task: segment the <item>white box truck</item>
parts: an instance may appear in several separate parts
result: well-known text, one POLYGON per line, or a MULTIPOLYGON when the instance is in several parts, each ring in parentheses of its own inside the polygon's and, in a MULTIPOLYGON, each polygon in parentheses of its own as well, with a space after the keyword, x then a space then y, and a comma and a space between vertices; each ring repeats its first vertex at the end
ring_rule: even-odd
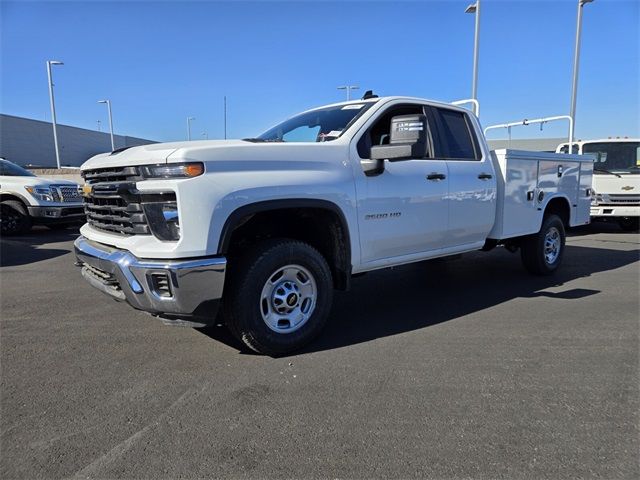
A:
MULTIPOLYGON (((591 217, 595 220, 609 220, 616 221, 625 231, 637 231, 640 227, 640 139, 626 138, 591 140, 574 142, 572 153, 583 154, 590 154, 595 156, 593 183, 593 194, 590 212, 591 217)), ((568 153, 568 142, 558 145, 557 153, 568 153)))

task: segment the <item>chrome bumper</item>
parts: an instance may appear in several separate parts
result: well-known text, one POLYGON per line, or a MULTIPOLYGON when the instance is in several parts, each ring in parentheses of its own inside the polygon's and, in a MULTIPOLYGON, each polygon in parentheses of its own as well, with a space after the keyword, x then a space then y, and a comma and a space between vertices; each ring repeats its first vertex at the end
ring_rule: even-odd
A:
POLYGON ((82 267, 82 276, 94 287, 117 300, 125 301, 133 307, 165 318, 188 319, 195 318, 213 321, 215 317, 223 291, 226 266, 226 259, 222 257, 210 257, 187 260, 155 260, 139 259, 127 251, 92 242, 80 235, 74 243, 77 265, 82 267))

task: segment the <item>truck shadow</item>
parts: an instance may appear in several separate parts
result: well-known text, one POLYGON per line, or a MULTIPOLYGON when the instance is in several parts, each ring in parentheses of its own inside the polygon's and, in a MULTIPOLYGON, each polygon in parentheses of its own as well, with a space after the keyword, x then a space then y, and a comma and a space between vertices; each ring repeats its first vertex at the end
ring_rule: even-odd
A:
POLYGON ((78 228, 70 228, 56 231, 48 229, 44 227, 34 227, 31 231, 26 234, 17 236, 0 237, 0 266, 5 267, 25 265, 61 256, 70 253, 70 249, 50 248, 48 244, 55 244, 73 241, 79 234, 78 228))
MULTIPOLYGON (((563 266, 554 276, 540 277, 529 275, 521 265, 519 257, 500 249, 488 254, 479 252, 465 255, 460 260, 425 262, 371 273, 353 280, 351 292, 336 292, 333 308, 327 324, 319 338, 295 355, 339 348, 428 327, 459 318, 517 298, 544 297, 572 301, 598 294, 599 290, 576 288, 550 292, 546 290, 552 287, 556 290, 570 281, 602 272, 616 269, 640 260, 640 250, 623 251, 567 245, 563 266)), ((199 331, 245 353, 249 353, 223 327, 210 327, 199 331)))

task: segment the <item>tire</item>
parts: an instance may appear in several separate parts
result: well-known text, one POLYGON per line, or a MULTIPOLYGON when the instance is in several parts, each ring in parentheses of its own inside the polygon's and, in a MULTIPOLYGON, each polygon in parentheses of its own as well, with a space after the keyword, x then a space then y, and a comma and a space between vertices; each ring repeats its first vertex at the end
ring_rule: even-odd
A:
POLYGON ((618 222, 621 229, 627 232, 636 232, 640 230, 640 217, 621 217, 618 222))
POLYGON ((27 209, 22 202, 15 200, 5 200, 0 203, 0 233, 3 235, 16 235, 28 232, 31 228, 32 222, 27 209))
POLYGON ((249 348, 259 353, 275 356, 286 354, 299 349, 315 338, 325 325, 333 300, 333 286, 331 272, 324 257, 310 245, 297 241, 285 239, 275 239, 260 243, 237 260, 230 270, 223 303, 224 320, 232 334, 249 348))
POLYGON ((549 275, 555 272, 561 263, 564 255, 566 236, 563 221, 556 215, 552 214, 545 217, 540 231, 536 234, 524 238, 521 247, 521 256, 524 267, 531 273, 537 275, 549 275))

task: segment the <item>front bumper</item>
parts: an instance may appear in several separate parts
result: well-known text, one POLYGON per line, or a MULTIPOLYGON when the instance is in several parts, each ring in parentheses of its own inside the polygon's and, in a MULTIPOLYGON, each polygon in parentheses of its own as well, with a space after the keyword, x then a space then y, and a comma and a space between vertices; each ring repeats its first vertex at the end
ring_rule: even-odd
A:
POLYGON ((73 205, 59 206, 28 206, 28 211, 34 222, 42 224, 63 223, 84 222, 86 218, 82 204, 71 204, 73 205))
POLYGON ((595 206, 593 204, 590 208, 590 217, 635 217, 640 216, 640 206, 610 205, 599 205, 595 206))
POLYGON ((222 297, 227 260, 223 257, 208 257, 186 260, 155 260, 139 259, 127 251, 92 242, 81 235, 74 243, 77 264, 82 267, 82 276, 94 287, 119 301, 125 301, 135 308, 167 319, 197 319, 206 323, 214 321, 222 297))

